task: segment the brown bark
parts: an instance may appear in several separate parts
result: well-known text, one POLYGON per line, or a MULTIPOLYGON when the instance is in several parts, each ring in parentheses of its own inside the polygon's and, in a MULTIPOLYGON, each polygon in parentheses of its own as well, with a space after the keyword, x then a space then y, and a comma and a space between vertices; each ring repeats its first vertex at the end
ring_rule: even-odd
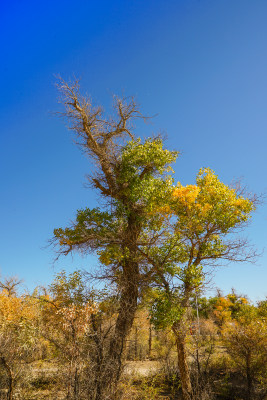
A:
POLYGON ((136 263, 129 262, 125 268, 125 273, 126 275, 122 291, 119 302, 119 309, 114 331, 111 337, 107 352, 104 356, 102 345, 99 341, 96 334, 96 355, 95 360, 96 364, 95 373, 95 392, 93 400, 114 399, 114 392, 121 375, 122 370, 123 352, 125 347, 126 339, 131 329, 134 319, 137 307, 138 287, 138 267, 136 263))
POLYGON ((101 340, 101 321, 100 324, 100 333, 99 331, 98 322, 95 315, 93 313, 91 316, 91 320, 92 326, 94 333, 93 337, 92 337, 95 344, 94 351, 94 353, 90 355, 94 363, 95 376, 94 381, 95 395, 94 399, 96 400, 100 400, 102 395, 101 388, 102 388, 101 383, 101 378, 103 370, 104 359, 103 348, 103 343, 101 340))
POLYGON ((137 281, 138 273, 138 265, 133 265, 134 268, 129 268, 129 270, 127 282, 125 282, 126 287, 125 287, 121 296, 119 312, 116 323, 115 330, 112 340, 111 339, 109 354, 111 365, 113 371, 110 371, 110 379, 112 375, 116 383, 119 379, 121 374, 122 359, 125 342, 126 338, 129 333, 133 323, 137 307, 138 287, 137 281), (132 269, 134 273, 129 273, 132 269))
POLYGON ((175 336, 177 350, 178 358, 178 365, 180 374, 182 390, 183 400, 191 400, 193 395, 191 383, 189 370, 187 361, 186 350, 185 338, 186 338, 185 328, 184 324, 179 322, 174 324, 172 328, 175 336))

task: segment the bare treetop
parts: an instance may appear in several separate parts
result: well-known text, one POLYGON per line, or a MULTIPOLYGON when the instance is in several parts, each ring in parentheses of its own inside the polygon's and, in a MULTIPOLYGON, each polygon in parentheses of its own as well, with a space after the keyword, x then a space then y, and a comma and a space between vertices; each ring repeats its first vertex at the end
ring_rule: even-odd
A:
POLYGON ((133 131, 133 120, 140 118, 146 121, 147 117, 143 116, 140 111, 138 106, 133 97, 128 97, 120 98, 116 96, 113 97, 113 104, 114 116, 106 116, 102 107, 98 106, 93 106, 91 99, 83 96, 79 93, 79 81, 70 82, 66 82, 61 78, 59 78, 57 86, 61 95, 60 101, 65 107, 65 112, 59 113, 69 121, 69 129, 75 132, 76 138, 76 143, 81 147, 83 151, 94 159, 97 163, 99 169, 96 177, 90 179, 94 186, 101 190, 102 194, 116 196, 116 170, 115 166, 118 161, 118 152, 121 145, 125 144, 123 139, 127 137, 131 139, 135 138, 133 131))

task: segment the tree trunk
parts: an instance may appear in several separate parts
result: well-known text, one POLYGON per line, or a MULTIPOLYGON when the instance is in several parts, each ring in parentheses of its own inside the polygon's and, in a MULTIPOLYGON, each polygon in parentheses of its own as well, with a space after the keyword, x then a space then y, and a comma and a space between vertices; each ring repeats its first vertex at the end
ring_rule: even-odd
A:
POLYGON ((121 374, 122 358, 126 338, 129 333, 133 323, 137 307, 138 290, 137 279, 138 274, 137 273, 138 267, 139 266, 135 265, 130 269, 134 272, 129 274, 130 279, 125 282, 125 286, 122 292, 120 303, 119 312, 116 323, 115 327, 115 331, 110 344, 109 356, 111 363, 112 371, 110 371, 110 378, 112 377, 114 383, 118 382, 121 374))
MULTIPOLYGON (((134 209, 129 212, 128 221, 128 225, 125 231, 124 250, 127 255, 121 265, 122 269, 122 276, 120 282, 120 302, 119 311, 115 327, 115 331, 110 344, 109 355, 109 361, 111 362, 108 380, 110 384, 117 385, 122 371, 122 360, 123 352, 127 336, 132 328, 137 307, 138 292, 140 275, 139 277, 139 266, 136 260, 136 245, 140 231, 140 217, 134 209)), ((128 204, 126 204, 126 208, 128 208, 128 204)))
POLYGON ((7 400, 12 400, 13 398, 13 375, 12 371, 10 367, 6 361, 5 357, 0 357, 1 362, 6 371, 8 378, 8 387, 7 400))
MULTIPOLYGON (((140 229, 137 213, 133 212, 129 214, 127 228, 125 232, 125 247, 127 256, 122 264, 122 275, 119 284, 120 297, 118 314, 115 326, 114 332, 111 338, 109 348, 105 362, 104 371, 99 379, 98 392, 95 400, 102 400, 105 398, 103 394, 108 392, 112 396, 112 389, 116 391, 116 387, 121 375, 122 369, 122 363, 123 353, 127 337, 132 327, 137 308, 137 304, 139 283, 139 267, 136 261, 136 244, 140 229)), ((113 399, 114 397, 109 397, 113 399)))
MULTIPOLYGON (((94 332, 93 339, 95 345, 91 351, 90 356, 94 364, 94 384, 93 386, 95 391, 94 400, 98 400, 101 399, 102 393, 102 387, 101 378, 103 371, 105 361, 103 351, 104 353, 104 345, 103 340, 101 336, 101 321, 98 327, 98 322, 95 315, 92 313, 91 318, 92 327, 94 332)), ((93 398, 92 394, 90 398, 93 398)))
POLYGON ((180 320, 174 323, 172 327, 175 336, 178 358, 178 366, 180 374, 182 390, 183 400, 193 400, 193 393, 192 389, 189 369, 187 361, 186 350, 187 325, 186 322, 187 322, 189 306, 190 293, 191 293, 190 287, 185 284, 184 297, 181 303, 182 308, 184 311, 180 318, 180 320))
POLYGON ((175 336, 177 350, 178 356, 178 365, 180 374, 182 390, 183 400, 191 400, 193 396, 191 383, 189 370, 187 361, 186 352, 185 338, 186 338, 185 328, 183 323, 175 323, 172 328, 175 336))
POLYGON ((78 367, 76 364, 75 368, 74 379, 74 386, 73 390, 74 394, 74 400, 79 400, 79 380, 78 367))
POLYGON ((124 290, 121 297, 119 310, 114 332, 111 338, 108 351, 105 357, 101 361, 99 358, 100 364, 98 368, 99 376, 96 377, 96 390, 94 400, 110 399, 114 400, 116 395, 115 394, 117 385, 121 375, 122 369, 123 352, 125 345, 127 336, 129 333, 132 326, 137 306, 137 300, 138 290, 137 286, 133 285, 131 290, 124 290))

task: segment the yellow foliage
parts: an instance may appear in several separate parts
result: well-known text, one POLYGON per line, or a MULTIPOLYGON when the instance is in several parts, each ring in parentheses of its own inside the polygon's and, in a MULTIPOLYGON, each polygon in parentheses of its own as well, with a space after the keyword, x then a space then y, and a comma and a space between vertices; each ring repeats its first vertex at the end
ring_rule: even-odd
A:
POLYGON ((188 185, 184 187, 179 183, 178 184, 176 188, 175 187, 173 193, 173 197, 178 200, 182 203, 188 206, 192 205, 195 201, 200 191, 200 188, 195 185, 188 185))
POLYGON ((2 326, 9 323, 16 324, 26 320, 32 320, 36 317, 37 309, 32 302, 28 299, 22 297, 10 296, 8 291, 4 290, 0 292, 0 319, 2 326))
POLYGON ((217 320, 221 323, 222 323, 230 319, 231 319, 231 312, 230 307, 232 303, 231 302, 227 297, 219 297, 216 302, 214 312, 214 314, 217 320))
POLYGON ((196 185, 191 185, 183 186, 179 183, 174 187, 172 195, 173 197, 168 214, 176 215, 178 218, 177 228, 199 234, 205 231, 207 226, 214 226, 223 232, 227 232, 231 228, 243 222, 247 221, 250 216, 251 211, 255 208, 252 202, 248 199, 238 195, 236 190, 222 183, 212 170, 208 169, 201 169, 196 180, 196 185))

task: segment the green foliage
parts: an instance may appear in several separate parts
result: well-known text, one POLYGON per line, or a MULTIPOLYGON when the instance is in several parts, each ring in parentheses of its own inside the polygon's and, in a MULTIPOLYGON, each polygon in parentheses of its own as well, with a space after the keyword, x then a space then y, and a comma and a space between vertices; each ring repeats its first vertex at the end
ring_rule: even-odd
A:
POLYGON ((49 288, 53 299, 58 302, 62 306, 67 306, 71 304, 82 305, 85 301, 85 285, 82 276, 81 271, 78 270, 68 275, 64 270, 58 273, 49 288))
POLYGON ((161 391, 161 387, 158 386, 157 377, 153 377, 155 378, 146 378, 142 379, 140 387, 140 393, 142 400, 157 400, 159 397, 161 391))
POLYGON ((227 324, 222 331, 223 342, 226 347, 229 354, 235 364, 247 379, 251 390, 255 379, 262 379, 266 385, 267 363, 267 326, 264 318, 260 318, 256 308, 250 305, 244 305, 238 316, 238 319, 227 324))
POLYGON ((259 316, 266 319, 267 321, 267 299, 265 300, 261 300, 263 301, 258 302, 258 312, 259 316))
POLYGON ((153 325, 154 325, 156 329, 163 329, 172 326, 176 322, 180 320, 185 310, 181 306, 179 301, 177 301, 176 295, 179 293, 175 292, 171 294, 165 292, 167 291, 159 290, 155 290, 153 293, 153 300, 150 307, 151 321, 153 325))
POLYGON ((116 231, 118 227, 119 221, 107 212, 102 212, 97 208, 91 209, 86 208, 83 210, 78 210, 75 223, 74 223, 73 227, 64 229, 60 228, 54 230, 55 237, 58 241, 60 246, 72 249, 73 245, 79 250, 83 252, 101 247, 116 231))
POLYGON ((151 173, 163 174, 171 170, 170 165, 171 163, 175 162, 179 152, 170 151, 163 148, 162 138, 147 138, 143 144, 141 143, 141 139, 139 138, 135 140, 129 141, 122 151, 121 161, 121 167, 123 172, 122 175, 126 180, 131 180, 133 177, 140 176, 140 172, 142 172, 144 168, 149 168, 151 173))
POLYGON ((121 150, 121 154, 118 158, 115 170, 117 184, 120 188, 119 196, 112 200, 114 205, 112 212, 101 211, 97 208, 78 210, 75 223, 69 228, 59 228, 54 230, 54 237, 65 253, 74 250, 85 252, 96 250, 101 262, 107 265, 123 262, 123 259, 128 257, 127 250, 122 244, 122 233, 127 227, 127 219, 129 215, 129 206, 143 211, 136 214, 137 219, 142 228, 142 234, 144 239, 149 236, 152 230, 160 230, 164 223, 164 217, 156 211, 164 205, 169 202, 172 191, 172 179, 166 173, 171 170, 169 164, 176 160, 178 153, 163 149, 162 139, 155 139, 147 139, 143 144, 140 139, 131 141, 121 150))
POLYGON ((182 269, 181 270, 178 274, 177 272, 177 276, 185 285, 189 285, 192 288, 196 288, 200 287, 203 282, 204 275, 203 274, 203 269, 201 265, 198 265, 192 264, 182 269))
MULTIPOLYGON (((143 144, 140 138, 131 141, 122 149, 120 158, 118 164, 118 181, 121 187, 121 193, 127 200, 129 204, 135 204, 135 207, 141 207, 143 211, 142 214, 142 225, 150 230, 153 229, 160 229, 162 222, 156 210, 165 205, 169 202, 171 194, 173 180, 168 173, 173 171, 169 164, 175 162, 179 152, 173 152, 163 148, 163 141, 159 138, 147 138, 143 144)), ((118 208, 118 212, 127 213, 127 206, 123 205, 119 201, 118 208)))
POLYGON ((209 205, 213 206, 210 208, 205 216, 206 222, 215 223, 220 227, 222 233, 228 232, 230 228, 248 220, 252 211, 256 209, 252 201, 237 194, 235 189, 228 186, 221 182, 218 177, 210 168, 200 169, 200 170, 197 176, 196 183, 200 190, 198 197, 198 202, 203 205, 209 205))

